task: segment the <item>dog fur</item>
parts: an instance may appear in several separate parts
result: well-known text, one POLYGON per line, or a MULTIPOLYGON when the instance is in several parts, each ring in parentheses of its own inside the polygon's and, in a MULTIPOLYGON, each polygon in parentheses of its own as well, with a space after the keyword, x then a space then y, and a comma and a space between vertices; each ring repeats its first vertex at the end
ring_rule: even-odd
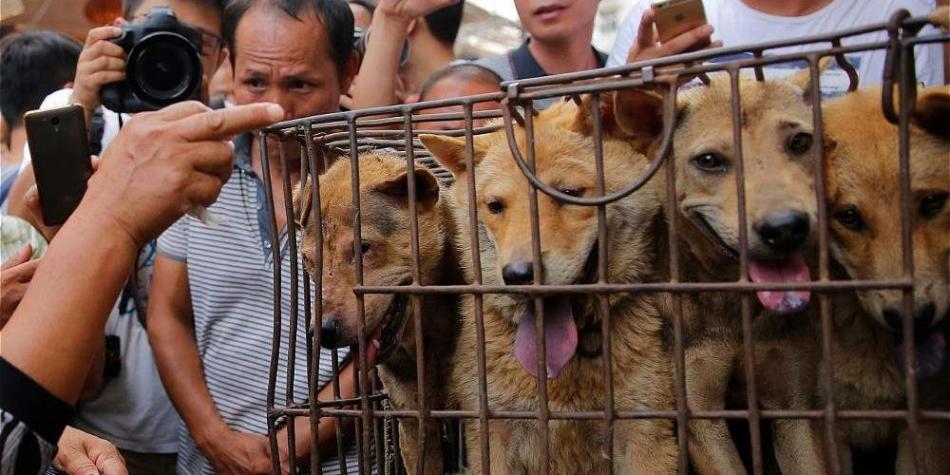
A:
MULTIPOLYGON (((417 309, 422 321, 427 405, 428 409, 446 409, 443 381, 458 329, 458 300, 455 296, 433 295, 406 298, 404 314, 390 316, 396 296, 373 294, 364 297, 366 347, 386 323, 387 318, 403 318, 392 354, 378 363, 379 375, 394 410, 413 410, 418 408, 418 396, 414 315, 417 309)), ((312 277, 322 272, 323 320, 335 322, 342 337, 340 346, 356 345, 358 335, 358 303, 353 291, 357 284, 354 261, 353 229, 356 224, 351 177, 352 160, 340 160, 319 177, 322 231, 313 218, 305 223, 301 247, 306 270, 312 277), (320 231, 323 235, 323 267, 318 269, 315 254, 320 231)), ((373 152, 359 156, 359 188, 363 274, 364 285, 403 285, 411 283, 413 274, 407 166, 405 159, 373 152)), ((414 170, 418 223, 419 285, 448 285, 461 282, 453 242, 454 224, 446 201, 434 176, 422 167, 414 170)), ((419 433, 416 418, 399 418, 401 455, 409 473, 417 473, 419 433)), ((425 473, 434 475, 444 473, 439 420, 429 419, 425 428, 425 473)), ((295 194, 294 209, 305 210, 312 193, 309 183, 295 194)))
MULTIPOLYGON (((466 167, 464 140, 438 136, 421 136, 422 142, 456 178, 453 195, 460 255, 468 282, 474 280, 467 180, 473 172, 477 193, 477 231, 484 285, 505 285, 502 270, 508 263, 532 260, 532 240, 528 182, 514 163, 503 130, 474 138, 474 171, 466 167)), ((609 310, 615 406, 617 410, 670 410, 672 406, 671 358, 662 340, 662 322, 654 296, 640 293, 609 295, 609 310)), ((563 101, 534 117, 535 157, 539 179, 565 192, 591 197, 597 190, 589 111, 584 107, 563 101)), ((482 296, 488 403, 490 411, 538 411, 538 381, 520 365, 513 352, 517 326, 530 299, 514 294, 487 294, 482 296)), ((537 196, 544 284, 591 283, 591 255, 597 244, 597 208, 563 204, 540 192, 537 196)), ((602 345, 600 326, 604 320, 594 296, 571 296, 579 336, 578 351, 556 378, 546 381, 550 411, 599 411, 605 408, 604 361, 596 352, 602 345)), ((644 282, 653 273, 654 232, 660 207, 656 191, 648 187, 605 207, 608 236, 608 281, 614 283, 644 282)), ((670 419, 623 419, 614 422, 614 469, 619 473, 663 474, 675 472, 677 449, 670 419)), ((489 420, 489 441, 479 440, 477 421, 465 425, 469 466, 475 473, 481 473, 481 444, 489 443, 491 473, 538 473, 541 462, 537 420, 489 420)), ((603 420, 552 420, 549 424, 550 470, 558 474, 595 474, 607 471, 606 445, 603 420)), ((478 367, 475 346, 478 340, 474 296, 463 298, 461 333, 451 376, 453 397, 465 410, 479 409, 478 367)), ((624 141, 604 140, 603 153, 607 193, 632 182, 648 166, 645 158, 624 141)), ((525 129, 514 127, 520 149, 525 153, 525 129)))
MULTIPOLYGON (((680 282, 725 282, 739 280, 739 217, 730 82, 720 76, 709 85, 680 92, 677 102, 677 121, 673 134, 676 195, 671 201, 679 253, 680 282), (708 153, 725 163, 721 170, 710 172, 697 166, 696 161, 708 153)), ((813 134, 808 71, 785 80, 759 81, 740 79, 742 151, 744 170, 747 249, 750 260, 773 258, 771 251, 756 231, 756 224, 771 213, 791 209, 809 216, 811 234, 802 251, 813 245, 817 208, 814 186, 814 147, 793 152, 790 141, 798 134, 813 134)), ((732 292, 683 293, 687 403, 692 411, 724 410, 729 393, 745 395, 729 383, 745 381, 740 299, 732 292)), ((817 363, 815 355, 800 352, 802 345, 815 340, 812 310, 796 315, 780 315, 762 308, 752 297, 755 372, 760 405, 766 409, 812 409, 817 363)), ((724 420, 698 419, 689 421, 689 451, 693 469, 702 474, 740 474, 746 471, 724 420)), ((774 422, 774 451, 783 473, 823 473, 827 464, 819 428, 811 421, 783 420, 774 422)), ((640 90, 623 90, 616 94, 615 111, 620 132, 639 143, 649 143, 648 155, 654 157, 662 129, 663 96, 640 90)), ((669 268, 657 279, 669 280, 669 268)))
MULTIPOLYGON (((835 145, 828 157, 827 187, 833 256, 840 267, 836 274, 843 279, 870 280, 896 279, 903 276, 901 245, 901 198, 898 129, 884 118, 880 107, 881 89, 860 90, 828 102, 824 108, 825 126, 835 145)), ((924 214, 926 198, 942 195, 944 204, 950 188, 950 94, 946 87, 921 90, 910 130, 910 181, 913 203, 911 210, 915 309, 934 304, 933 323, 917 327, 916 336, 936 330, 946 334, 950 264, 950 214, 943 203, 924 214)), ((892 410, 906 408, 905 375, 897 356, 902 340, 885 319, 885 309, 903 309, 902 291, 873 289, 841 294, 833 300, 833 373, 835 405, 840 409, 892 410)), ((839 420, 836 424, 842 473, 852 473, 851 449, 875 450, 897 445, 897 473, 913 473, 911 440, 905 423, 883 420, 839 420)), ((920 420, 921 436, 917 442, 918 474, 950 474, 950 421, 920 420)), ((944 360, 942 371, 918 380, 921 409, 946 410, 950 407, 950 366, 944 360)))

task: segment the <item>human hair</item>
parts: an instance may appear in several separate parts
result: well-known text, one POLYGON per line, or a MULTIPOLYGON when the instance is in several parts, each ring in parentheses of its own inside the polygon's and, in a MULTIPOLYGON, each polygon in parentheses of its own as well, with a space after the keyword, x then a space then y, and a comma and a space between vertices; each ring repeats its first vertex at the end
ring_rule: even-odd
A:
POLYGON ((342 0, 235 0, 228 3, 224 12, 223 30, 225 41, 229 48, 232 66, 238 53, 235 43, 236 30, 242 18, 254 6, 263 4, 279 9, 296 20, 302 21, 301 14, 309 10, 313 11, 319 20, 325 27, 330 54, 340 76, 344 75, 347 68, 347 64, 353 52, 354 17, 346 1, 342 0))
MULTIPOLYGON (((134 13, 141 5, 146 0, 122 0, 122 14, 125 19, 131 21, 134 15, 134 13)), ((214 9, 219 12, 223 12, 226 0, 192 0, 201 4, 214 9)))
POLYGON ((62 88, 75 77, 78 59, 83 45, 73 38, 60 33, 48 31, 35 31, 33 32, 10 34, 0 41, 0 110, 9 130, 19 126, 25 113, 38 108, 47 95, 62 88))
POLYGON ((425 16, 425 21, 428 28, 434 37, 441 42, 448 45, 454 45, 456 39, 458 35, 462 20, 464 5, 464 0, 461 0, 457 3, 437 10, 425 16))
POLYGON ((499 85, 502 81, 501 77, 491 70, 482 66, 468 62, 463 62, 450 65, 435 72, 429 76, 421 88, 419 97, 420 101, 428 100, 431 93, 431 89, 437 84, 445 79, 451 78, 457 81, 471 81, 494 85, 499 85))

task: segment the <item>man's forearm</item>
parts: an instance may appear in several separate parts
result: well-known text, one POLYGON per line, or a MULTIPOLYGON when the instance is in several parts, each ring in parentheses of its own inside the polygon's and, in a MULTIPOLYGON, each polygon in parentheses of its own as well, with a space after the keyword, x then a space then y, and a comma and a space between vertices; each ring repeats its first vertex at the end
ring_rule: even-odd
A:
POLYGON ((9 362, 57 397, 73 405, 78 398, 95 353, 102 346, 105 321, 124 284, 137 250, 135 242, 121 229, 112 229, 115 223, 103 218, 96 208, 81 206, 63 227, 57 239, 51 243, 23 299, 2 333, 3 344, 0 353, 9 362))
POLYGON ((227 425, 216 409, 212 398, 207 388, 190 318, 170 315, 166 313, 152 311, 149 316, 149 337, 161 378, 169 396, 196 443, 201 447, 209 441, 217 431, 228 429, 227 425), (187 318, 188 322, 182 321, 187 318))
POLYGON ((388 15, 383 12, 378 12, 374 16, 372 23, 366 52, 361 67, 361 73, 354 84, 353 104, 355 109, 391 105, 400 102, 395 94, 399 69, 400 57, 407 34, 408 20, 395 16, 388 15))

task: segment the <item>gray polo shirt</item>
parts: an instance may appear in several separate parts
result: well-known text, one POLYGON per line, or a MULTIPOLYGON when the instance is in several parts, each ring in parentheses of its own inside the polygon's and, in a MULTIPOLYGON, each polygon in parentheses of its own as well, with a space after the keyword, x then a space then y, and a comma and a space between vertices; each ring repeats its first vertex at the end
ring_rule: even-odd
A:
MULTIPOLYGON (((251 168, 249 135, 235 139, 235 166, 229 181, 224 185, 216 203, 207 209, 221 222, 210 226, 191 216, 184 216, 159 238, 158 251, 162 256, 186 263, 193 308, 195 336, 208 388, 218 410, 233 430, 266 435, 266 401, 273 327, 273 263, 270 240, 269 220, 263 183, 251 168)), ((289 347, 290 309, 290 257, 287 246, 287 232, 280 234, 282 282, 282 330, 280 348, 280 370, 277 377, 276 401, 285 401, 287 351, 289 347)), ((178 472, 187 474, 212 473, 212 467, 197 448, 187 429, 180 430, 178 450, 178 472)), ((294 400, 301 403, 308 398, 306 352, 306 324, 298 325, 296 345, 294 400)), ((332 373, 330 351, 321 349, 318 385, 323 386, 331 381, 332 373)), ((347 472, 357 472, 357 459, 354 443, 347 446, 347 472)), ((339 462, 334 458, 323 463, 323 474, 340 474, 339 462)), ((301 297, 300 312, 302 322, 303 306, 301 297)))

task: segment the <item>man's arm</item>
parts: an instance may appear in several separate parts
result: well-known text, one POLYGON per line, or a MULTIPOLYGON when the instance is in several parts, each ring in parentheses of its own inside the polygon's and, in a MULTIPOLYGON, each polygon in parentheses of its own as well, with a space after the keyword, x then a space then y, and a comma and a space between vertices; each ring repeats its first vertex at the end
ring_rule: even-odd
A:
POLYGON ((233 432, 218 412, 207 386, 194 334, 193 316, 186 263, 160 255, 156 258, 150 290, 148 317, 148 334, 161 378, 170 398, 199 448, 213 464, 218 472, 235 473, 267 473, 270 468, 270 459, 267 453, 267 440, 265 436, 233 432))
POLYGON ((459 0, 381 0, 378 4, 369 30, 370 34, 365 55, 353 91, 353 108, 364 108, 391 105, 399 103, 396 93, 400 57, 410 24, 421 17, 444 7, 455 4, 459 0))

